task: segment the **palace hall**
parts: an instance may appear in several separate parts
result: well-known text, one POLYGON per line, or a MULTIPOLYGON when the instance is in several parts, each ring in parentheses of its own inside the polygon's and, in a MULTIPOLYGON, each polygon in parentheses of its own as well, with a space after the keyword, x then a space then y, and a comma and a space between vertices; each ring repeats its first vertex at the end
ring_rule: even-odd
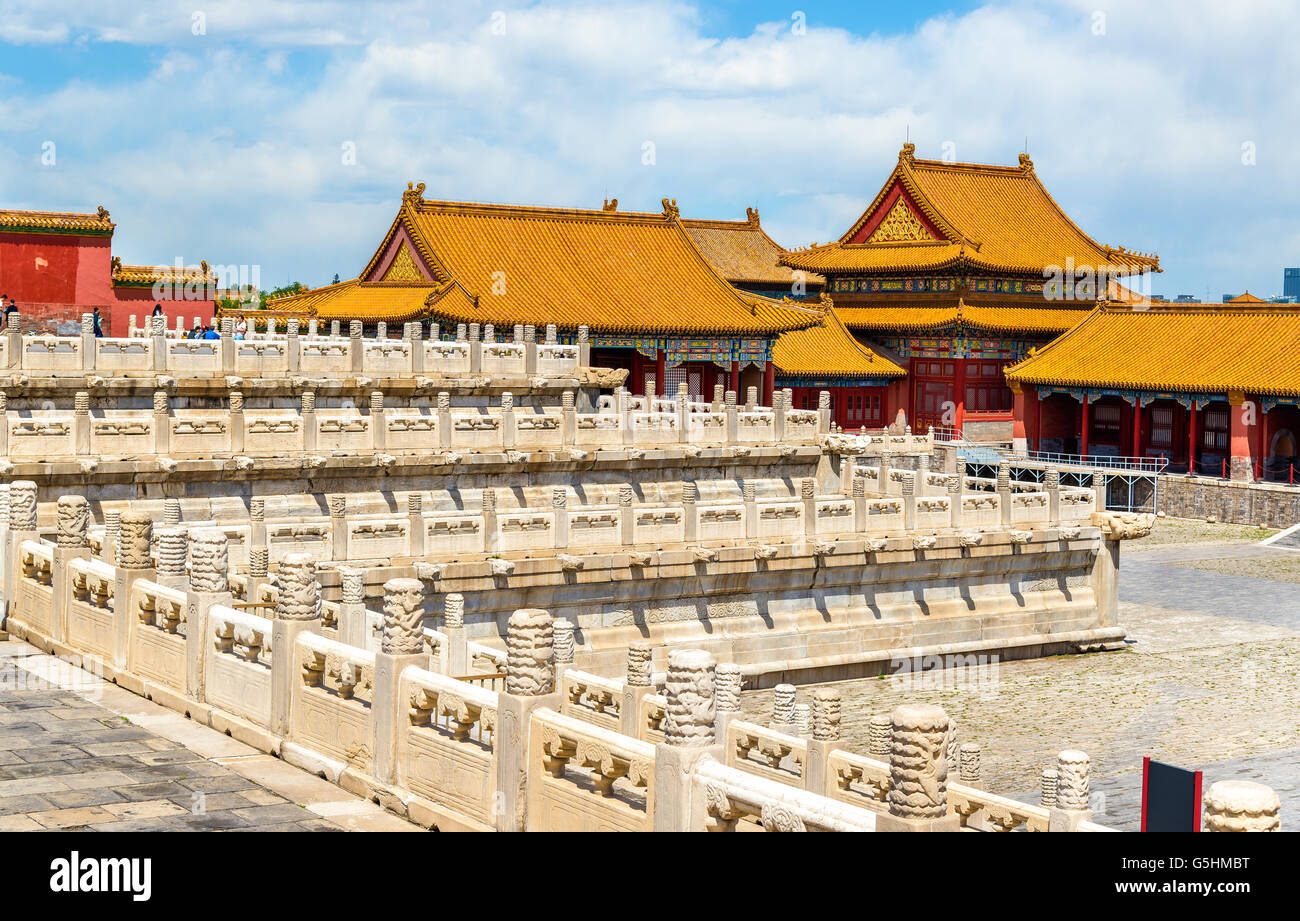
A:
POLYGON ((870 347, 906 369, 909 377, 900 404, 916 431, 932 426, 961 430, 973 440, 1010 441, 1015 397, 1002 371, 1085 319, 1114 279, 1159 271, 1158 257, 1100 244, 1083 232, 1047 192, 1027 154, 1013 167, 918 159, 911 143, 904 145, 896 166, 861 216, 837 242, 786 252, 780 259, 785 265, 821 275, 842 323, 870 347))

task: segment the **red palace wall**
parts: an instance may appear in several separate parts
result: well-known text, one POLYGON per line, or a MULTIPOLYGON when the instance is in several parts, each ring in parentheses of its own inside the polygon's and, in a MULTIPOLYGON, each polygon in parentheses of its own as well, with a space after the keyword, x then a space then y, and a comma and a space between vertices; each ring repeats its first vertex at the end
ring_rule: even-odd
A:
POLYGON ((0 237, 0 292, 15 301, 24 317, 51 321, 51 327, 58 321, 79 322, 80 314, 96 306, 103 312, 114 300, 111 285, 111 237, 18 233, 2 233, 0 237))
POLYGON ((152 288, 119 288, 114 288, 115 300, 107 311, 101 311, 103 332, 107 336, 126 337, 129 326, 129 317, 134 313, 138 329, 147 327, 155 305, 161 303, 169 329, 175 329, 177 317, 183 319, 185 329, 190 329, 196 316, 205 324, 211 326, 215 312, 215 304, 212 300, 198 301, 154 298, 152 288))

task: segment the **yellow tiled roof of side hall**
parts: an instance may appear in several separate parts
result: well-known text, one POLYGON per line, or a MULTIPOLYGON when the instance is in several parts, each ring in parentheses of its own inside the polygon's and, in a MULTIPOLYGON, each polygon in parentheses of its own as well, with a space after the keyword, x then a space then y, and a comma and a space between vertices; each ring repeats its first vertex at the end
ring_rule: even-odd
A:
POLYGON ((101 206, 96 213, 54 212, 11 209, 0 209, 0 231, 59 232, 82 232, 100 235, 111 233, 115 227, 107 210, 101 206))
MULTIPOLYGON (((795 279, 796 270, 780 264, 780 258, 786 251, 762 229, 757 210, 749 208, 747 221, 685 219, 681 222, 696 245, 717 272, 733 284, 770 284, 774 286, 789 286, 795 279)), ((804 282, 809 285, 821 285, 825 280, 817 274, 805 273, 804 282)))
POLYGON ((1130 266, 1134 272, 1158 270, 1158 257, 1098 243, 1080 229, 1058 205, 1036 175, 1032 161, 1022 153, 1018 167, 917 159, 912 144, 907 144, 879 194, 838 242, 789 253, 782 259, 785 264, 820 272, 881 271, 907 269, 935 269, 958 263, 982 270, 1040 273, 1045 267, 1072 263, 1078 266, 1130 266), (897 184, 941 235, 934 241, 871 243, 849 243, 880 207, 897 184))
POLYGON ((1207 393, 1235 392, 1291 396, 1300 395, 1300 365, 1295 356, 1300 343, 1300 308, 1279 305, 1239 307, 1199 304, 1128 306, 1106 304, 1097 308, 1084 322, 1005 372, 1008 380, 1028 384, 1207 393))
POLYGON ((782 333, 774 345, 773 362, 780 373, 786 376, 833 377, 902 377, 907 373, 893 362, 858 342, 840 320, 834 308, 825 308, 819 324, 802 330, 782 333))
POLYGON ((1019 304, 971 304, 959 301, 956 305, 919 305, 915 306, 884 304, 869 306, 840 306, 836 308, 845 325, 851 329, 870 330, 932 330, 954 325, 993 332, 1058 333, 1071 329, 1090 315, 1092 308, 1030 306, 1019 304))
POLYGON ((310 302, 320 317, 399 321, 421 317, 508 327, 515 324, 554 325, 570 330, 586 324, 593 332, 632 333, 725 334, 762 337, 811 325, 815 320, 806 312, 736 290, 714 270, 683 228, 675 203, 665 200, 663 213, 584 210, 423 200, 421 185, 407 191, 392 229, 360 279, 277 300, 273 306, 286 309, 310 302), (427 286, 364 281, 400 227, 409 234, 431 279, 427 286))

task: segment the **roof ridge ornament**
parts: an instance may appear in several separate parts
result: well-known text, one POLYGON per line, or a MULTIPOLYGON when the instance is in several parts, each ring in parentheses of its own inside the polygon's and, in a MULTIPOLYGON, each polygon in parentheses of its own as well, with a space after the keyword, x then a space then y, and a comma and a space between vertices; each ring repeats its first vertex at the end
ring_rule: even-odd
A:
POLYGON ((617 211, 618 203, 617 197, 612 199, 606 198, 602 206, 602 211, 607 212, 613 212, 617 211))
POLYGON ((661 203, 663 208, 663 216, 670 220, 676 220, 680 218, 680 214, 676 199, 670 199, 666 197, 661 199, 661 203))
POLYGON ((100 205, 97 208, 97 215, 100 221, 107 223, 110 219, 110 213, 104 206, 100 205))
POLYGON ((1028 152, 1023 152, 1018 155, 1019 169, 1025 172, 1032 172, 1034 168, 1033 162, 1027 153, 1028 152))
POLYGON ((404 204, 409 204, 413 207, 417 206, 421 203, 426 186, 423 182, 416 183, 408 182, 408 187, 402 196, 404 204))
POLYGON ((908 162, 909 164, 915 160, 915 153, 916 145, 911 142, 906 142, 901 149, 899 156, 900 161, 908 162))
POLYGON ((747 221, 751 226, 758 226, 760 222, 758 209, 752 207, 746 207, 747 221))

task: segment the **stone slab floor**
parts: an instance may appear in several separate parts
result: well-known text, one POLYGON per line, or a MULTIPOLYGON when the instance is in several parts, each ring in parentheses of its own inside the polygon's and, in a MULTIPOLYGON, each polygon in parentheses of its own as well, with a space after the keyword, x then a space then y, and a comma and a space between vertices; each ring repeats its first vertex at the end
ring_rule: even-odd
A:
MULTIPOLYGON (((938 703, 957 719, 959 740, 980 742, 985 788, 1037 803, 1039 774, 1064 747, 1080 748, 1092 757, 1094 802, 1098 822, 1135 831, 1140 823, 1142 756, 1204 771, 1204 785, 1227 778, 1258 780, 1275 788, 1282 800, 1282 829, 1300 830, 1300 578, 1300 553, 1212 536, 1197 544, 1125 542, 1121 554, 1120 621, 1129 634, 1123 651, 998 663, 997 667, 899 678, 867 679, 835 683, 843 693, 843 734, 853 748, 866 752, 868 718, 907 700, 938 703)), ((746 693, 742 703, 748 718, 767 722, 771 712, 771 690, 746 693)), ((810 688, 800 688, 799 701, 807 701, 810 688)))
POLYGON ((40 652, 24 642, 4 641, 0 643, 0 831, 85 830, 199 831, 420 831, 415 826, 334 785, 40 652))

